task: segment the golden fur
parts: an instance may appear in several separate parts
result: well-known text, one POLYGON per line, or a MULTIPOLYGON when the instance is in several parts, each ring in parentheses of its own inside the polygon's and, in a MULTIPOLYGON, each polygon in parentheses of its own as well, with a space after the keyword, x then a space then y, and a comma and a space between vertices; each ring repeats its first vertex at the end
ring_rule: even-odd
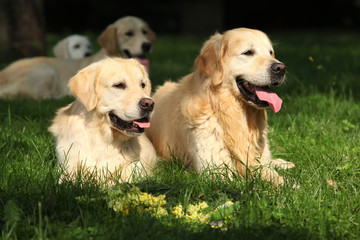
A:
POLYGON ((133 59, 107 58, 90 65, 83 69, 69 81, 69 87, 77 98, 74 102, 58 111, 49 130, 55 136, 57 154, 60 165, 66 169, 66 173, 73 175, 81 168, 91 172, 97 170, 104 178, 115 173, 120 174, 122 180, 127 181, 134 172, 142 174, 150 173, 156 161, 156 153, 151 143, 143 133, 137 128, 131 129, 118 127, 111 118, 111 114, 116 115, 116 118, 131 124, 136 120, 141 119, 148 121, 152 113, 152 108, 145 111, 140 106, 140 101, 146 100, 153 103, 149 96, 151 91, 151 84, 145 69, 139 62, 133 59))
POLYGON ((116 21, 112 24, 107 27, 99 39, 99 43, 103 46, 105 46, 108 53, 110 55, 118 54, 120 52, 128 57, 142 57, 151 51, 156 38, 155 34, 145 21, 139 18, 132 16, 128 16, 120 19, 116 21), (144 44, 148 44, 150 48, 146 50, 142 49, 144 44), (112 39, 116 39, 118 41, 112 41, 112 39))
MULTIPOLYGON (((5 98, 9 99, 18 98, 32 98, 36 99, 59 98, 71 94, 67 86, 68 80, 82 68, 107 56, 114 56, 127 57, 123 50, 122 46, 124 35, 122 34, 125 28, 129 31, 146 31, 147 34, 134 34, 132 39, 139 44, 141 43, 134 40, 138 38, 142 40, 145 38, 152 43, 155 39, 155 35, 144 21, 136 17, 129 16, 120 19, 106 28, 98 38, 98 42, 102 47, 95 55, 81 59, 64 59, 45 57, 37 57, 18 60, 10 65, 0 72, 0 98, 5 98)), ((137 51, 142 47, 133 45, 131 49, 126 45, 126 51, 137 51)))
POLYGON ((156 110, 151 120, 151 127, 145 131, 152 142, 159 156, 169 160, 171 153, 186 165, 198 172, 202 172, 208 168, 212 169, 225 167, 232 172, 245 176, 246 168, 251 171, 260 170, 262 178, 271 181, 276 185, 284 182, 283 178, 277 174, 273 167, 291 168, 295 165, 280 159, 272 160, 267 137, 267 117, 266 110, 246 100, 237 87, 236 78, 240 76, 246 79, 249 83, 257 85, 270 85, 269 67, 273 63, 279 63, 274 57, 272 45, 270 41, 264 33, 257 30, 241 28, 228 31, 223 34, 216 34, 207 41, 195 61, 195 68, 194 72, 184 77, 177 83, 167 82, 156 90, 153 98, 156 103, 156 110))

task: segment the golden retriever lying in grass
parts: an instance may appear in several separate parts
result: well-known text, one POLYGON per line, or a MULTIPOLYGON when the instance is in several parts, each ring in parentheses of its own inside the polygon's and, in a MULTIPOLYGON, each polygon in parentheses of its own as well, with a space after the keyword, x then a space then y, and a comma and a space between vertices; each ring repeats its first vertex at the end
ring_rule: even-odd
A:
POLYGON ((275 59, 272 44, 264 32, 243 28, 228 31, 223 34, 215 34, 204 45, 195 61, 195 71, 184 77, 177 83, 167 82, 156 90, 153 98, 157 106, 151 121, 151 127, 146 130, 146 134, 153 143, 160 157, 169 159, 172 154, 188 166, 201 173, 206 169, 226 169, 233 173, 245 176, 247 170, 260 172, 262 178, 271 181, 276 185, 284 183, 284 179, 275 171, 274 167, 290 168, 295 166, 291 163, 280 159, 272 160, 267 137, 267 114, 265 109, 270 105, 274 111, 280 110, 281 100, 275 93, 271 92, 269 86, 278 86, 284 81, 285 73, 285 65, 275 59))
MULTIPOLYGON (((86 58, 78 59, 64 59, 45 57, 37 57, 18 60, 10 65, 0 72, 0 98, 5 98, 9 99, 18 98, 32 98, 36 99, 59 98, 71 94, 67 86, 68 80, 82 68, 107 56, 113 56, 128 57, 127 53, 131 53, 131 57, 142 57, 149 53, 155 40, 155 36, 153 32, 143 20, 136 17, 129 16, 120 19, 106 28, 98 38, 98 42, 102 46, 101 50, 94 55, 86 58)), ((140 60, 148 67, 148 62, 144 60, 140 60)))
POLYGON ((77 98, 74 102, 58 111, 49 130, 55 136, 57 153, 60 165, 66 169, 66 173, 73 175, 80 169, 85 170, 86 173, 95 171, 99 173, 102 178, 106 179, 113 174, 120 174, 122 180, 127 181, 133 173, 145 174, 150 172, 156 161, 156 153, 151 143, 143 133, 145 128, 150 126, 149 120, 154 107, 154 101, 149 97, 151 90, 151 84, 145 69, 138 61, 133 59, 108 58, 92 64, 82 70, 70 80, 69 87, 77 98))

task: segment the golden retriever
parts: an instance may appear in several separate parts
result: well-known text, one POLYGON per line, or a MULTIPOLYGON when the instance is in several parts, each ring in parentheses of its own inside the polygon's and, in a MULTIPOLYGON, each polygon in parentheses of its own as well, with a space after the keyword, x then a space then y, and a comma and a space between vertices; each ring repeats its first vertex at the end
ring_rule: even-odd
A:
POLYGON ((230 170, 230 175, 237 174, 245 176, 247 171, 261 173, 261 177, 272 182, 276 185, 284 183, 284 179, 275 171, 275 167, 290 168, 295 166, 291 163, 281 159, 272 160, 267 137, 267 114, 265 109, 270 105, 274 111, 280 110, 281 100, 275 93, 271 92, 269 86, 279 86, 284 80, 286 68, 284 64, 275 59, 272 45, 266 34, 261 31, 243 28, 228 31, 223 34, 218 33, 211 37, 204 45, 195 61, 194 72, 184 77, 178 83, 167 82, 156 90, 153 98, 157 106, 151 121, 151 127, 145 132, 152 142, 159 156, 168 160, 172 154, 180 160, 187 166, 198 172, 202 172, 206 169, 215 169, 230 170))
POLYGON ((151 91, 151 84, 145 69, 136 59, 107 58, 90 65, 79 71, 69 82, 69 87, 77 98, 74 102, 58 111, 49 130, 54 136, 56 140, 56 149, 60 165, 66 169, 66 173, 73 175, 80 169, 91 172, 96 171, 104 178, 115 173, 120 174, 122 180, 127 181, 135 173, 145 174, 150 172, 156 161, 156 153, 151 143, 143 133, 150 124, 149 120, 153 112, 154 102, 149 96, 151 91))
POLYGON ((147 58, 146 59, 147 54, 151 53, 156 37, 153 31, 149 27, 146 22, 136 17, 132 16, 128 16, 120 19, 108 26, 100 38, 99 41, 102 46, 106 46, 107 51, 111 55, 120 52, 124 53, 126 57, 131 58, 135 58, 141 62, 149 70, 149 62, 147 58), (107 41, 110 39, 117 39, 117 42, 111 41, 107 41))
POLYGON ((56 58, 71 59, 79 59, 91 56, 93 53, 92 49, 92 45, 88 37, 82 35, 74 34, 73 34, 61 40, 54 45, 53 50, 54 55, 56 58))
POLYGON ((44 57, 37 57, 19 60, 13 63, 0 72, 0 98, 6 98, 10 99, 17 98, 32 98, 36 99, 59 98, 71 94, 67 86, 68 80, 82 68, 107 56, 113 56, 128 57, 126 52, 134 52, 138 53, 141 48, 143 55, 150 52, 155 36, 153 32, 143 20, 136 17, 123 17, 107 27, 98 38, 98 42, 102 47, 95 55, 81 59, 63 59, 44 57), (125 28, 129 32, 137 31, 130 38, 141 46, 130 45, 126 42, 128 38, 127 34, 123 32, 125 28), (143 47, 144 38, 151 44, 143 47), (126 41, 125 47, 120 46, 126 41), (139 37, 141 41, 134 40, 139 37), (121 39, 126 37, 126 40, 121 39))

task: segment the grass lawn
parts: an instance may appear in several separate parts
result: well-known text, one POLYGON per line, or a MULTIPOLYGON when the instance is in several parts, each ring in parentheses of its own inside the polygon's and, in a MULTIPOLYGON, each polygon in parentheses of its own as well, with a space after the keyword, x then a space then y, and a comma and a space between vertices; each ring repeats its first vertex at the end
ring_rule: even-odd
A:
MULTIPOLYGON (((109 202, 122 200, 113 189, 107 192, 92 180, 58 183, 60 171, 57 167, 53 138, 47 130, 56 110, 72 101, 71 97, 58 100, 34 101, 30 100, 0 101, 0 225, 1 239, 359 239, 360 235, 360 43, 360 34, 349 31, 273 31, 267 32, 275 45, 276 57, 287 65, 287 79, 285 84, 277 89, 278 94, 283 100, 283 108, 276 114, 269 110, 270 142, 273 155, 294 162, 297 168, 280 172, 289 179, 290 184, 278 189, 256 177, 246 180, 236 179, 231 181, 212 174, 196 174, 188 172, 174 160, 169 163, 160 163, 154 176, 136 180, 134 186, 153 196, 164 195, 167 203, 162 206, 169 213, 159 217, 148 212, 140 213, 135 209, 126 214, 109 206, 109 202), (221 227, 210 227, 209 222, 202 222, 183 217, 178 219, 172 212, 174 206, 182 205, 184 212, 190 213, 191 208, 205 201, 209 207, 203 211, 208 214, 227 201, 231 201, 237 204, 228 215, 217 220, 221 227), (292 189, 292 184, 298 184, 298 188, 292 189)), ((150 76, 154 88, 168 78, 177 79, 192 71, 192 64, 206 38, 165 36, 159 35, 151 59, 150 76)), ((7 63, 0 59, 0 65, 4 67, 7 63)), ((49 36, 50 42, 57 39, 53 36, 49 36)), ((124 191, 130 186, 122 186, 124 191)))

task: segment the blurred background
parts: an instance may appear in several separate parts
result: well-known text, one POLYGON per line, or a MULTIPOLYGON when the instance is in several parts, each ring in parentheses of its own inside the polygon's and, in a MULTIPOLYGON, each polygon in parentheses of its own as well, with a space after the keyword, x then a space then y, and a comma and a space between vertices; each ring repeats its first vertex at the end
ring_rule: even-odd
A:
POLYGON ((275 1, 257 0, 249 0, 245 1, 239 0, 187 0, 183 1, 177 0, 172 1, 158 0, 147 1, 141 0, 134 1, 94 0, 0 0, 0 54, 8 60, 24 57, 40 55, 45 55, 51 46, 47 46, 46 39, 46 34, 54 34, 63 35, 77 33, 84 34, 90 32, 96 34, 100 33, 107 26, 122 16, 131 15, 143 18, 157 34, 162 34, 208 36, 216 32, 238 27, 247 27, 260 29, 265 31, 272 30, 286 31, 286 30, 315 28, 320 29, 331 28, 355 30, 360 30, 360 0, 309 0, 299 1, 279 0, 275 1))

